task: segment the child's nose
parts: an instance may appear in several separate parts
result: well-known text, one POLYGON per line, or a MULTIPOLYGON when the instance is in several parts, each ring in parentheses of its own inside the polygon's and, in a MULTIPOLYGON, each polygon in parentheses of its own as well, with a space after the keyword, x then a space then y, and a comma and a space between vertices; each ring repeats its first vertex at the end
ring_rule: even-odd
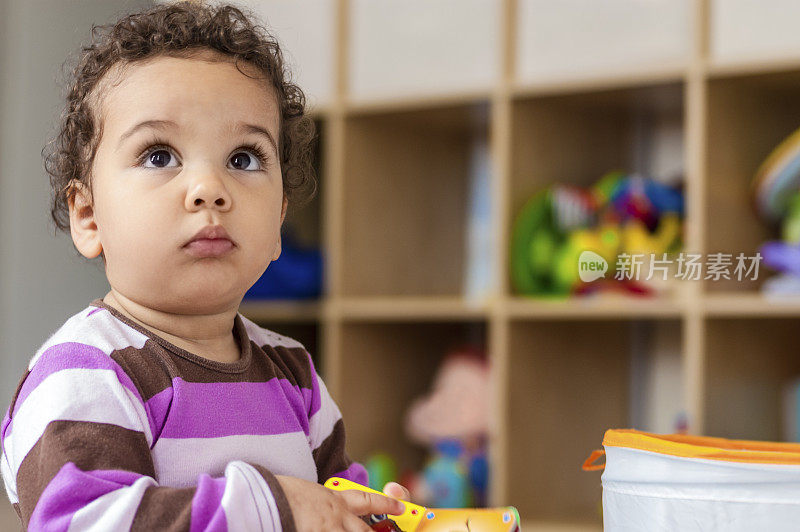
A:
POLYGON ((196 179, 190 184, 186 199, 186 208, 191 211, 201 208, 213 208, 225 210, 230 209, 231 199, 229 193, 220 179, 216 176, 208 175, 196 179))

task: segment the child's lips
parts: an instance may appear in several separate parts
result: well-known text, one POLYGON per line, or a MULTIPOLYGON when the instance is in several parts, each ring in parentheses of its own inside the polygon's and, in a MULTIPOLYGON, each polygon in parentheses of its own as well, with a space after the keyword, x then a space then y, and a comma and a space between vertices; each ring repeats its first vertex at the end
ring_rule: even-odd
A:
POLYGON ((194 256, 202 258, 209 257, 217 257, 222 256, 230 252, 234 247, 233 243, 229 240, 224 238, 210 239, 204 238, 191 241, 184 247, 188 253, 194 256))

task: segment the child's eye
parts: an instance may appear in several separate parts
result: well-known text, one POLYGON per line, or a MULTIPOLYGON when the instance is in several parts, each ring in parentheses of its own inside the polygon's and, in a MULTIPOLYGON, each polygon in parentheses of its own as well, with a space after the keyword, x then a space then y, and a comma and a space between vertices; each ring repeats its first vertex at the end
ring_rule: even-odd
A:
POLYGON ((164 168, 169 167, 169 163, 174 160, 176 161, 175 157, 170 152, 168 148, 164 146, 157 146, 142 156, 143 162, 150 162, 155 166, 144 166, 148 168, 164 168))
POLYGON ((268 160, 268 158, 265 152, 260 146, 254 144, 242 146, 231 158, 231 160, 234 164, 234 168, 242 170, 248 170, 252 171, 259 170, 263 170, 268 160), (255 168, 250 168, 250 164, 257 161, 259 165, 255 168), (245 150, 240 149, 245 147, 245 150), (251 156, 250 154, 254 155, 255 157, 251 156))

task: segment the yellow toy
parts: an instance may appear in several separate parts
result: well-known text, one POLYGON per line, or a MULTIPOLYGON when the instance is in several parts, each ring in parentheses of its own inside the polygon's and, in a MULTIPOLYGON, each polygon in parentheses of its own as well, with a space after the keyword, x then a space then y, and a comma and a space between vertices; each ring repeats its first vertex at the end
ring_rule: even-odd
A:
MULTIPOLYGON (((405 512, 397 516, 370 516, 370 523, 375 531, 426 532, 520 532, 520 521, 518 511, 511 506, 501 508, 479 509, 431 509, 402 500, 405 506, 405 512)), ((376 494, 386 495, 380 492, 342 478, 332 477, 325 482, 324 486, 337 491, 341 491, 353 489, 376 494)))

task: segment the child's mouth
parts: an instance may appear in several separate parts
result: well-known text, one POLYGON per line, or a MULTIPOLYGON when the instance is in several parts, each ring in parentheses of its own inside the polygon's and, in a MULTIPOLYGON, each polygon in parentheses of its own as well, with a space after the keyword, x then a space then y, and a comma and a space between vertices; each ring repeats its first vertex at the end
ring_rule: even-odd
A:
POLYGON ((221 256, 231 251, 234 247, 232 242, 227 239, 222 238, 218 239, 200 239, 194 240, 183 247, 192 255, 203 258, 208 257, 216 257, 221 256))

